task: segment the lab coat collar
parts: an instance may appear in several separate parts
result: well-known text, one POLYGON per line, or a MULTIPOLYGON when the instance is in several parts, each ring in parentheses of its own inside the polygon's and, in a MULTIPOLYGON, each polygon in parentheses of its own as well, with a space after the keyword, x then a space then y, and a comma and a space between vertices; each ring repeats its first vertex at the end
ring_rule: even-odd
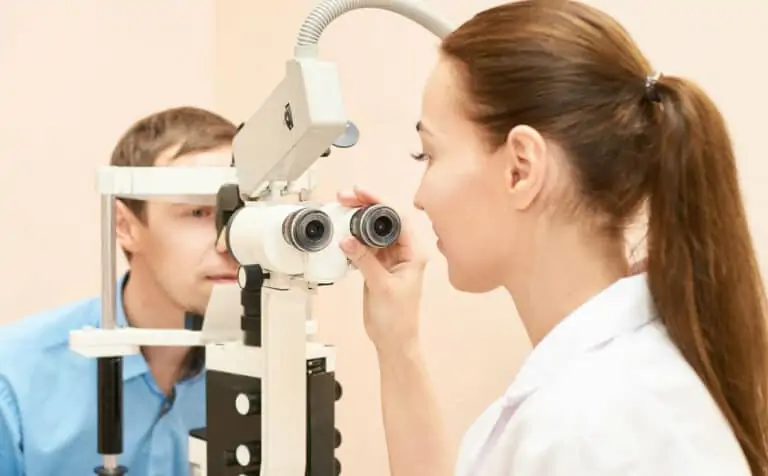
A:
POLYGON ((655 319, 656 317, 647 283, 647 275, 643 273, 621 279, 590 299, 555 326, 530 353, 504 397, 505 407, 515 406, 528 395, 563 369, 569 361, 624 334, 630 333, 655 319))

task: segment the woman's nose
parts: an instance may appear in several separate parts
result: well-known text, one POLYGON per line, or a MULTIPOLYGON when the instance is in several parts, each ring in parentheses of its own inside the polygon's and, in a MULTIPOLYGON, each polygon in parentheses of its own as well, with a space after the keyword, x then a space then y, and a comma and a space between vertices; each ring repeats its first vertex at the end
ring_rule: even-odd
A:
POLYGON ((424 211, 424 207, 423 206, 420 198, 420 194, 418 192, 414 195, 413 202, 413 206, 420 211, 424 211))

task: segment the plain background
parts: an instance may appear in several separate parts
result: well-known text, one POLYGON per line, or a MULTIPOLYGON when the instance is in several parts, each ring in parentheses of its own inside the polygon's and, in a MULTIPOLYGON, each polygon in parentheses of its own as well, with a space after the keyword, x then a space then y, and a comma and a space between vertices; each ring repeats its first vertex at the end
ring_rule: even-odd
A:
MULTIPOLYGON (((316 1, 188 0, 142 0, 130 2, 11 0, 0 5, 0 213, 4 223, 0 253, 0 323, 99 293, 99 199, 94 190, 95 166, 106 164, 117 138, 136 118, 163 108, 185 104, 211 108, 239 123, 249 117, 283 75, 284 62, 291 54, 300 23, 316 1)), ((419 147, 414 130, 423 83, 436 57, 437 38, 405 19, 384 11, 356 11, 332 23, 320 42, 322 57, 338 61, 349 115, 362 131, 360 144, 350 150, 336 151, 319 165, 322 183, 316 197, 330 200, 337 189, 359 183, 385 195, 413 221, 424 244, 433 254, 423 304, 423 327, 428 357, 454 443, 482 409, 505 389, 530 347, 510 300, 502 291, 483 295, 463 295, 450 288, 427 221, 409 207, 422 169, 407 156, 419 147)), ((764 270, 768 248, 768 172, 764 151, 766 62, 759 46, 767 44, 768 3, 751 0, 734 1, 592 0, 624 23, 660 71, 697 78, 717 101, 730 124, 737 149, 745 199, 764 270)), ((361 325, 360 280, 355 276, 323 292, 316 306, 323 340, 338 345, 338 375, 346 391, 338 407, 338 423, 345 439, 339 454, 346 475, 387 475, 386 455, 381 424, 375 358, 361 325)), ((432 7, 457 24, 477 11, 499 3, 487 0, 430 0, 432 7)))

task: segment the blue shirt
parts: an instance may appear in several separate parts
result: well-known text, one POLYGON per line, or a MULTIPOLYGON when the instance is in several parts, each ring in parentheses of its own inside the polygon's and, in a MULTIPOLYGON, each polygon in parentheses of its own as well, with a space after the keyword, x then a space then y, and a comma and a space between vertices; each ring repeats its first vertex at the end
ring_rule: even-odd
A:
MULTIPOLYGON (((93 298, 20 320, 0 328, 0 476, 93 475, 96 467, 103 463, 97 449, 97 359, 83 357, 68 348, 68 332, 87 326, 100 327, 101 298, 93 298)), ((190 474, 188 458, 188 435, 190 430, 205 426, 205 384, 204 373, 177 384, 172 405, 158 387, 143 356, 136 354, 124 358, 124 428, 123 451, 119 458, 120 464, 128 467, 128 476, 186 476, 190 474)), ((122 304, 122 292, 117 292, 117 325, 126 326, 126 319, 122 304)))

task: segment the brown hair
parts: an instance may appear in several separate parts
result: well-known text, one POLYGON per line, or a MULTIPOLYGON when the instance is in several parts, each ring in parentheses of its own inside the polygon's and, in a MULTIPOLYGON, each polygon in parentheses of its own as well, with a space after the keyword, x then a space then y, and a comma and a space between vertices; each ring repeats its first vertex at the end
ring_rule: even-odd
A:
MULTIPOLYGON (((142 118, 136 122, 123 134, 113 151, 110 162, 114 166, 155 166, 157 158, 172 148, 176 149, 170 161, 185 155, 210 151, 231 145, 236 132, 236 125, 219 115, 204 109, 193 107, 178 107, 164 110, 142 118)), ((144 202, 140 200, 126 200, 122 200, 133 213, 141 218, 144 208, 144 202)))
POLYGON ((442 44, 442 55, 459 67, 467 94, 467 114, 487 133, 492 147, 502 146, 512 126, 526 123, 564 149, 577 179, 580 202, 608 222, 608 232, 620 230, 645 207, 648 213, 647 268, 650 291, 658 313, 675 343, 706 385, 735 432, 755 476, 768 476, 768 407, 766 401, 768 378, 764 291, 743 206, 732 144, 723 118, 709 97, 693 81, 662 75, 653 88, 656 97, 648 97, 645 79, 654 72, 626 31, 608 15, 574 0, 515 1, 481 12, 448 36, 442 44))

